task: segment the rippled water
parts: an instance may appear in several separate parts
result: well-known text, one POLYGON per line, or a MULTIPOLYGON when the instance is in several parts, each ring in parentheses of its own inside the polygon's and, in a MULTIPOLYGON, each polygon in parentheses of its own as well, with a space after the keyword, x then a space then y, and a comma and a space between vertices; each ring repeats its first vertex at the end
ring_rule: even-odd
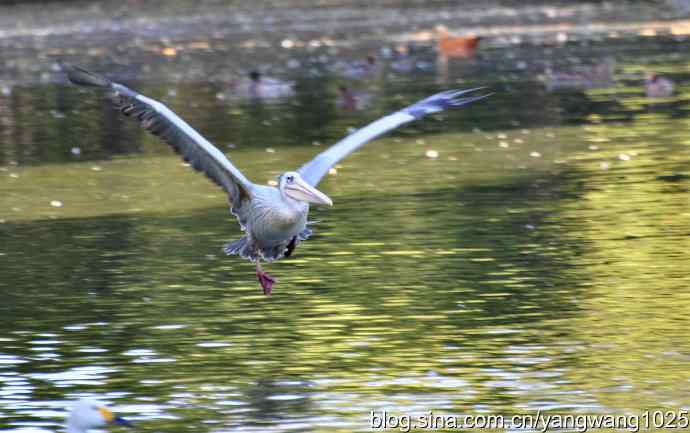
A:
MULTIPOLYGON (((271 298, 262 296, 251 263, 223 256, 220 247, 241 234, 220 191, 186 167, 162 144, 115 114, 99 95, 66 86, 55 70, 47 73, 56 79, 17 85, 0 96, 0 427, 13 430, 52 431, 62 423, 66 401, 86 396, 104 398, 137 423, 137 431, 367 432, 369 411, 509 414, 545 411, 552 413, 625 413, 690 406, 688 330, 690 240, 690 142, 688 114, 690 43, 682 38, 612 38, 557 45, 488 45, 474 60, 452 60, 446 72, 436 67, 408 74, 386 72, 352 86, 369 94, 369 107, 357 113, 339 109, 335 100, 340 77, 298 68, 284 74, 297 81, 295 98, 273 103, 239 101, 227 96, 224 84, 186 77, 186 62, 168 62, 169 76, 132 81, 142 64, 116 69, 134 87, 165 102, 217 145, 254 181, 266 182, 284 170, 294 168, 352 129, 441 88, 486 85, 497 94, 460 112, 443 114, 397 131, 352 155, 321 186, 335 201, 334 208, 314 210, 316 236, 299 246, 294 257, 266 267, 279 281, 271 298), (549 91, 535 77, 547 67, 566 72, 607 60, 615 62, 613 82, 603 88, 549 91), (677 81, 676 96, 660 100, 644 97, 643 72, 652 69, 677 81)), ((194 68, 210 69, 212 50, 194 68)))

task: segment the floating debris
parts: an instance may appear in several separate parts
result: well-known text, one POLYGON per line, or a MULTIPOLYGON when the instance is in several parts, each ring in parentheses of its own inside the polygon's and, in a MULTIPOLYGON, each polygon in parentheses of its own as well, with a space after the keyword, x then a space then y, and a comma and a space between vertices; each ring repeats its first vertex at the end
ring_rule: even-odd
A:
POLYGON ((12 178, 19 178, 19 175, 16 173, 11 173, 8 175, 12 178))
POLYGON ((78 147, 72 147, 71 149, 71 153, 76 156, 82 155, 81 154, 81 149, 78 147))
POLYGON ((589 149, 595 151, 599 149, 600 148, 596 145, 591 145, 590 144, 589 149))
POLYGON ((169 57, 173 57, 177 55, 177 50, 173 47, 165 47, 161 52, 164 56, 169 57))
POLYGON ((275 149, 268 147, 270 148, 266 148, 265 151, 268 153, 274 153, 276 152, 275 149))
POLYGON ((337 169, 335 168, 330 168, 328 173, 331 175, 337 175, 337 169))
POLYGON ((540 152, 534 151, 533 150, 530 154, 531 157, 536 158, 540 158, 542 156, 540 152))
POLYGON ((94 166, 92 166, 91 169, 93 171, 102 171, 102 168, 100 166, 96 165, 94 166))
POLYGON ((62 208, 64 205, 62 201, 56 200, 52 200, 50 203, 51 206, 58 208, 62 208))
POLYGON ((430 149, 425 152, 425 156, 430 159, 435 159, 439 157, 439 152, 435 150, 430 149))
POLYGON ((267 181, 267 184, 271 186, 275 186, 274 187, 278 186, 278 182, 275 179, 271 179, 267 181))
POLYGON ((618 158, 623 161, 628 161, 632 159, 631 156, 625 153, 622 153, 618 155, 618 158))
POLYGON ((499 147, 504 148, 509 148, 509 143, 506 141, 500 141, 499 143, 499 147))
POLYGON ((600 169, 604 170, 608 170, 610 166, 611 165, 607 162, 601 162, 600 165, 600 169))

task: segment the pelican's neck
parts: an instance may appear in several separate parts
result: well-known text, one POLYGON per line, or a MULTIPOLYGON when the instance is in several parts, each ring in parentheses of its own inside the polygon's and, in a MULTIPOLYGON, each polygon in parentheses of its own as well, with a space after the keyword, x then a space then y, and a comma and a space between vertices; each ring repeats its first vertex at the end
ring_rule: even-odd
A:
POLYGON ((289 206, 296 209, 300 208, 302 202, 298 200, 292 198, 283 190, 281 190, 281 196, 284 202, 289 206))
POLYGON ((284 189, 279 188, 282 200, 286 204, 292 209, 298 212, 303 212, 309 205, 309 203, 299 200, 295 199, 291 197, 286 193, 284 189))

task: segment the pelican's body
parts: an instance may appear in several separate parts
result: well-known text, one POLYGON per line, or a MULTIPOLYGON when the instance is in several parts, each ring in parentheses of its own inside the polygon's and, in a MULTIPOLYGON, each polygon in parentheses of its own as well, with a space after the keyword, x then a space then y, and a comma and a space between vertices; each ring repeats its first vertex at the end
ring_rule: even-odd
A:
POLYGON ((307 227, 307 218, 310 204, 284 196, 279 188, 261 185, 253 185, 253 199, 237 209, 233 211, 246 233, 244 237, 237 241, 226 245, 223 249, 229 254, 237 254, 252 261, 261 258, 269 262, 284 256, 289 256, 291 252, 291 242, 295 247, 297 242, 307 239, 311 232, 307 227))
POLYGON ((458 97, 473 90, 442 92, 380 119, 346 137, 297 170, 283 173, 279 178, 279 185, 275 187, 252 183, 229 161, 225 155, 165 106, 124 86, 75 66, 63 65, 71 82, 80 85, 110 89, 119 97, 118 104, 123 114, 139 118, 144 128, 159 136, 184 157, 194 169, 202 171, 213 181, 224 189, 231 203, 231 213, 236 216, 245 234, 242 238, 225 245, 224 250, 228 255, 237 254, 256 263, 256 273, 265 294, 270 294, 275 280, 262 270, 260 260, 271 261, 290 256, 298 244, 309 237, 311 232, 308 226, 308 215, 310 204, 332 206, 331 199, 315 187, 336 163, 364 144, 381 135, 402 125, 448 108, 458 107, 489 95, 458 97))

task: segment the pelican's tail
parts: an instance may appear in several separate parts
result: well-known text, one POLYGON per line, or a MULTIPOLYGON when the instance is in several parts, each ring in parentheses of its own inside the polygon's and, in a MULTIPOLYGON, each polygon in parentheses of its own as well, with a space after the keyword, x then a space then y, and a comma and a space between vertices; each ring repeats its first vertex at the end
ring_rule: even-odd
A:
POLYGON ((249 239, 245 236, 237 240, 227 244, 223 248, 224 252, 228 255, 239 255, 244 258, 253 259, 255 258, 256 254, 252 254, 250 246, 249 239))
POLYGON ((62 69, 67 75, 69 80, 73 83, 78 85, 94 87, 111 87, 112 83, 111 81, 103 76, 96 74, 74 65, 65 62, 61 62, 60 65, 62 69))

